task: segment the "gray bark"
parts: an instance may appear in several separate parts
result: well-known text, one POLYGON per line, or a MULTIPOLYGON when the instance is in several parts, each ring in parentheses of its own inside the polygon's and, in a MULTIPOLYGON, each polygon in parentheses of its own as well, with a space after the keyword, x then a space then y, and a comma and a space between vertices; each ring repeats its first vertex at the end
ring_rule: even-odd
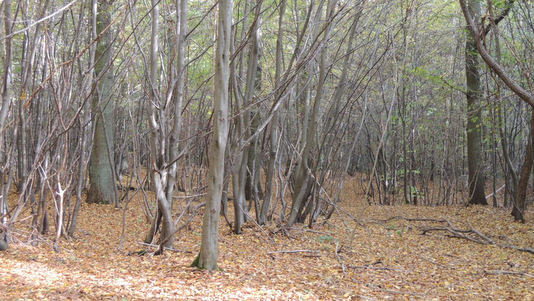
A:
POLYGON ((89 167, 89 189, 86 202, 91 203, 100 203, 115 204, 117 200, 116 185, 116 181, 114 172, 113 153, 114 148, 113 137, 113 113, 115 104, 111 98, 111 94, 114 80, 112 66, 112 48, 113 38, 111 30, 107 27, 111 24, 111 1, 99 0, 96 25, 98 35, 100 35, 96 48, 94 69, 97 82, 97 87, 92 102, 92 106, 94 129, 94 138, 89 167))
POLYGON ((170 81, 164 98, 159 96, 157 74, 158 70, 159 32, 159 1, 155 0, 152 3, 152 29, 151 46, 149 66, 150 70, 149 79, 149 85, 151 101, 149 107, 149 122, 151 134, 151 144, 152 164, 154 168, 153 179, 158 208, 157 215, 145 241, 150 242, 161 227, 161 234, 159 242, 164 246, 159 248, 161 252, 167 247, 172 247, 174 241, 175 227, 172 216, 173 200, 176 187, 178 171, 178 161, 180 157, 180 137, 182 126, 182 112, 184 96, 185 56, 187 29, 187 1, 183 0, 176 1, 176 35, 173 45, 175 65, 170 65, 170 81))
POLYGON ((230 67, 230 52, 232 13, 233 0, 219 0, 218 4, 219 10, 217 33, 217 41, 215 59, 214 94, 213 120, 214 124, 213 137, 210 147, 209 154, 210 163, 208 174, 207 202, 203 218, 202 236, 200 252, 197 258, 192 265, 203 269, 212 270, 217 269, 218 247, 218 230, 224 171, 224 161, 228 130, 228 90, 230 67))
MULTIPOLYGON (((1 99, 0 120, 0 129, 4 129, 8 114, 10 104, 11 90, 12 62, 12 36, 11 38, 12 27, 11 0, 5 0, 3 4, 4 8, 4 25, 6 38, 4 42, 4 47, 5 56, 2 67, 1 99)), ((7 189, 5 189, 4 179, 6 175, 3 173, 0 178, 2 181, 2 197, 0 197, 0 221, 3 225, 7 222, 7 218, 6 214, 9 210, 7 200, 7 189)), ((4 143, 4 131, 0 131, 0 150, 5 154, 4 143)), ((5 170, 2 165, 2 173, 6 171, 5 170)), ((3 163, 7 164, 7 162, 0 162, 3 163)))
MULTIPOLYGON (((310 157, 312 146, 315 140, 315 134, 317 127, 317 122, 324 92, 324 86, 326 79, 326 63, 327 47, 326 47, 333 22, 329 19, 327 25, 322 42, 323 46, 319 60, 319 67, 318 84, 317 84, 313 107, 309 121, 305 117, 305 122, 309 122, 305 128, 303 125, 303 133, 305 133, 303 140, 304 145, 301 153, 301 157, 297 166, 295 185, 295 190, 293 196, 293 200, 290 212, 290 216, 287 222, 289 226, 293 225, 299 218, 305 202, 309 197, 313 184, 313 179, 309 173, 311 168, 308 161, 310 157)), ((328 1, 327 17, 330 18, 332 15, 337 2, 336 0, 328 1)), ((323 9, 319 8, 317 17, 320 18, 323 9)))
MULTIPOLYGON (((279 112, 278 110, 273 113, 273 115, 270 126, 269 151, 269 160, 267 168, 266 177, 265 193, 264 198, 258 219, 258 223, 261 225, 265 225, 267 218, 267 214, 270 206, 272 195, 272 186, 275 167, 279 133, 278 128, 279 112)), ((282 72, 282 61, 283 39, 283 24, 286 10, 287 0, 282 0, 280 7, 276 48, 275 78, 279 80, 282 72)), ((276 86, 276 90, 278 90, 280 84, 277 80, 276 86)), ((276 98, 280 97, 279 92, 277 92, 275 97, 276 98)))

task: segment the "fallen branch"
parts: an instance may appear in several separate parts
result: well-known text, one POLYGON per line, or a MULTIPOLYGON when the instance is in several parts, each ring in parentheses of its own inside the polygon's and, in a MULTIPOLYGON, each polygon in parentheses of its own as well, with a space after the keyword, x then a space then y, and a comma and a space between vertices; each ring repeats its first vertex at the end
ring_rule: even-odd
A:
POLYGON ((351 265, 347 265, 348 268, 355 269, 367 269, 382 270, 395 271, 402 272, 403 270, 391 268, 389 267, 377 267, 368 265, 358 266, 351 265))
POLYGON ((491 197, 495 194, 499 192, 501 190, 506 187, 506 185, 502 185, 501 187, 485 197, 487 199, 491 197))
POLYGON ((436 231, 442 231, 450 233, 453 237, 465 239, 473 242, 485 245, 496 245, 501 247, 529 253, 534 254, 534 249, 526 247, 524 248, 512 245, 503 244, 495 241, 486 235, 485 235, 472 226, 468 219, 467 222, 470 228, 465 230, 456 228, 452 222, 447 219, 414 218, 408 218, 401 216, 396 216, 385 220, 379 220, 376 222, 382 222, 384 223, 393 220, 400 219, 408 221, 421 221, 428 222, 445 223, 448 225, 444 227, 438 227, 420 228, 422 231, 421 235, 424 235, 429 232, 436 231))
POLYGON ((284 250, 280 251, 269 252, 266 254, 273 255, 271 254, 288 253, 312 253, 316 254, 320 252, 319 251, 309 250, 284 250))
POLYGON ((502 270, 484 270, 484 273, 490 275, 512 275, 525 276, 529 277, 534 278, 534 275, 524 272, 520 271, 518 272, 514 271, 502 270))
POLYGON ((534 254, 534 249, 530 248, 523 248, 511 245, 496 244, 502 247, 511 249, 519 251, 526 252, 533 254, 534 254))
POLYGON ((443 231, 451 233, 453 237, 461 238, 472 241, 477 243, 486 245, 490 244, 489 242, 477 239, 462 233, 471 233, 471 231, 467 232, 464 231, 466 230, 459 231, 456 229, 451 228, 447 227, 436 227, 432 228, 425 228, 421 230, 423 231, 421 235, 424 235, 429 232, 434 231, 443 231))

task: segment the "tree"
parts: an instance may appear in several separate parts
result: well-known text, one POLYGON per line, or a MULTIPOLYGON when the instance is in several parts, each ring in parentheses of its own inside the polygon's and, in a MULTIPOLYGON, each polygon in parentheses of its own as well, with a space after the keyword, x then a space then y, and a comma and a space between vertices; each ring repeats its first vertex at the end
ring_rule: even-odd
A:
POLYGON ((114 102, 112 98, 112 91, 114 79, 113 72, 113 34, 110 28, 111 22, 111 8, 114 0, 98 0, 98 8, 96 24, 97 28, 96 30, 99 37, 96 48, 94 69, 96 81, 95 83, 96 87, 92 102, 92 106, 94 130, 94 140, 90 159, 89 172, 89 189, 86 201, 89 203, 105 203, 118 205, 118 200, 113 158, 114 152, 113 131, 114 119, 113 121, 114 102))
MULTIPOLYGON (((521 86, 518 81, 508 74, 502 65, 490 55, 483 40, 487 32, 492 28, 496 29, 496 24, 505 18, 509 13, 511 8, 515 1, 513 0, 506 1, 505 7, 501 13, 497 15, 493 14, 493 10, 491 6, 489 10, 490 14, 488 19, 490 23, 487 28, 483 19, 480 23, 481 31, 474 20, 478 20, 477 16, 470 8, 470 2, 466 4, 466 0, 460 0, 460 5, 470 33, 470 37, 473 41, 473 48, 476 48, 487 65, 505 84, 510 89, 522 100, 534 108, 534 94, 521 86)), ((524 221, 523 213, 525 206, 524 199, 526 195, 526 188, 532 167, 532 140, 529 135, 525 159, 521 172, 521 177, 518 183, 518 187, 513 200, 514 204, 512 214, 516 220, 524 221)), ((533 83, 528 81, 530 85, 533 83)))
MULTIPOLYGON (((467 149, 469 192, 469 204, 475 204, 488 205, 484 191, 485 182, 483 168, 482 131, 482 115, 481 111, 482 91, 480 75, 479 71, 480 67, 477 51, 476 44, 472 36, 467 36, 465 50, 466 65, 467 105, 468 114, 467 119, 467 149)), ((480 9, 480 5, 478 0, 469 0, 469 9, 474 15, 479 15, 480 9)))
MULTIPOLYGON (((279 135, 278 124, 280 114, 278 109, 273 114, 273 116, 270 124, 269 147, 269 160, 267 166, 265 191, 264 198, 258 219, 258 223, 262 225, 266 223, 268 211, 271 203, 272 193, 273 176, 274 172, 277 155, 277 150, 279 143, 278 139, 279 135)), ((275 79, 279 79, 282 73, 283 37, 283 26, 285 15, 287 0, 283 0, 280 4, 276 45, 275 74, 275 79)), ((276 87, 276 91, 278 91, 280 83, 277 80, 276 87)), ((280 98, 279 92, 277 92, 275 98, 278 99, 280 98)))
POLYGON ((148 93, 150 100, 148 107, 148 122, 150 129, 151 166, 158 209, 156 217, 148 234, 145 241, 149 244, 161 227, 161 236, 159 241, 161 253, 165 247, 172 247, 174 239, 174 223, 172 215, 173 200, 178 172, 178 162, 181 156, 179 139, 182 125, 182 105, 184 97, 185 57, 187 30, 187 0, 180 0, 176 2, 176 17, 175 38, 173 42, 173 59, 169 65, 169 80, 164 97, 160 91, 158 79, 159 66, 158 62, 159 52, 159 34, 160 30, 159 17, 159 0, 152 0, 151 44, 149 60, 148 93))
MULTIPOLYGON (((11 92, 12 70, 12 45, 13 39, 11 35, 12 31, 12 23, 13 23, 11 11, 11 0, 7 0, 3 2, 4 12, 4 23, 6 38, 4 42, 4 48, 3 50, 4 56, 2 64, 1 91, 0 127, 2 129, 4 128, 8 114, 11 100, 10 98, 11 92)), ((2 182, 2 195, 0 198, 0 223, 5 224, 7 221, 7 214, 8 210, 7 195, 8 189, 4 189, 5 178, 3 166, 2 167, 2 174, 0 179, 2 182)), ((0 150, 5 154, 4 141, 4 131, 0 131, 0 150)), ((0 162, 4 164, 8 162, 0 162)))
POLYGON ((514 216, 515 221, 525 222, 524 214, 526 207, 526 203, 528 183, 533 166, 533 157, 534 123, 534 109, 531 110, 530 130, 527 136, 527 141, 528 139, 526 150, 524 162, 521 169, 519 183, 518 181, 517 193, 516 197, 513 203, 512 216, 514 216))
MULTIPOLYGON (((302 147, 295 174, 295 188, 293 194, 289 218, 287 222, 288 226, 292 226, 297 221, 302 222, 302 211, 309 197, 313 187, 313 178, 310 172, 312 168, 309 161, 313 144, 315 141, 315 134, 317 127, 317 122, 319 113, 323 99, 327 70, 326 62, 327 56, 327 45, 332 22, 330 20, 325 23, 326 30, 321 42, 323 43, 319 59, 319 67, 318 82, 311 114, 308 119, 309 110, 308 101, 311 96, 309 83, 305 83, 303 94, 305 99, 304 116, 301 139, 302 147)), ((315 18, 316 24, 319 24, 322 17, 324 1, 321 1, 317 10, 315 18)), ((327 15, 329 19, 332 17, 334 12, 336 0, 328 1, 327 15)), ((313 39, 319 40, 319 25, 315 25, 313 35, 313 39)), ((304 76, 305 81, 314 73, 314 69, 310 63, 310 68, 304 76)))
POLYGON ((200 251, 192 265, 202 269, 213 270, 217 269, 218 247, 218 231, 223 182, 225 149, 226 148, 228 129, 228 101, 229 97, 228 93, 230 72, 230 51, 232 16, 233 0, 219 0, 218 5, 218 18, 215 60, 214 94, 213 105, 213 137, 210 145, 209 156, 209 163, 207 197, 207 201, 203 218, 202 237, 200 251))
MULTIPOLYGON (((485 47, 482 40, 484 34, 479 31, 475 22, 477 14, 474 16, 465 0, 459 0, 461 5, 462 10, 467 23, 467 27, 472 37, 477 50, 488 66, 516 95, 531 106, 534 107, 534 94, 528 91, 519 84, 512 78, 498 62, 494 60, 485 47)), ((504 17, 508 13, 509 9, 508 9, 503 12, 504 17)), ((506 2, 510 5, 513 4, 513 0, 506 2)), ((473 0, 475 4, 477 0, 473 0)), ((497 20, 500 18, 494 18, 497 20)))

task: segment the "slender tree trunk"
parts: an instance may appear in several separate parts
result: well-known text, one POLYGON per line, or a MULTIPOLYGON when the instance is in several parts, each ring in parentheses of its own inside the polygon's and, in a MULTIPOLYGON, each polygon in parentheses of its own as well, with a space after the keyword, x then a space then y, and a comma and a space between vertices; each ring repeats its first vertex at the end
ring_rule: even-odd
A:
MULTIPOLYGON (((308 161, 310 157, 313 144, 315 140, 315 134, 317 127, 317 122, 324 92, 324 87, 327 73, 326 66, 327 45, 330 32, 332 28, 333 20, 328 20, 322 41, 324 44, 319 59, 319 70, 318 79, 312 112, 308 122, 308 127, 302 129, 307 133, 303 139, 304 144, 301 157, 297 166, 295 185, 295 190, 293 194, 293 201, 291 207, 290 215, 287 224, 290 226, 299 220, 302 221, 301 214, 306 201, 309 197, 313 184, 313 180, 309 173, 311 168, 308 161)), ((337 1, 335 0, 329 0, 327 6, 327 19, 333 16, 337 1)), ((318 10, 316 20, 320 20, 322 13, 322 5, 318 10)), ((306 122, 307 117, 304 117, 306 122)), ((316 34, 313 35, 318 38, 316 34)))
MULTIPOLYGON (((71 222, 68 230, 68 234, 70 237, 74 237, 74 233, 77 225, 77 220, 82 200, 82 195, 86 180, 85 174, 86 160, 86 148, 88 137, 85 125, 88 124, 90 119, 89 105, 86 101, 84 105, 84 112, 81 116, 80 120, 81 142, 81 151, 78 166, 78 181, 76 189, 76 201, 74 209, 73 209, 71 222)), ((92 40, 97 37, 97 1, 92 1, 89 6, 91 14, 91 25, 88 33, 92 40)), ((89 60, 89 68, 94 65, 96 47, 92 46, 90 49, 89 60)), ((42 192, 45 189, 41 189, 42 192)))
MULTIPOLYGON (((262 205, 258 222, 261 226, 266 223, 268 211, 271 203, 274 173, 277 155, 278 139, 279 134, 278 123, 280 114, 278 110, 273 113, 274 114, 270 124, 269 149, 269 161, 267 167, 264 200, 262 205)), ((283 37, 283 26, 285 15, 287 0, 281 0, 278 23, 278 27, 276 47, 275 77, 277 81, 277 91, 280 85, 280 77, 282 73, 283 37)), ((281 96, 279 92, 276 92, 275 99, 277 99, 281 96)))
MULTIPOLYGON (((6 37, 3 43, 4 43, 5 58, 3 60, 2 68, 3 68, 1 92, 1 96, 0 123, 0 129, 4 128, 8 113, 10 102, 11 88, 12 66, 12 45, 13 37, 11 36, 13 23, 11 11, 12 1, 10 0, 5 0, 3 4, 4 10, 4 23, 5 33, 6 37)), ((3 145, 3 139, 4 133, 3 130, 0 134, 0 149, 4 152, 3 145)))
POLYGON ((8 160, 9 156, 5 156, 6 151, 4 148, 4 129, 7 118, 11 100, 12 55, 12 42, 13 38, 11 36, 13 19, 12 18, 11 10, 12 0, 5 0, 3 4, 4 10, 4 25, 6 38, 3 43, 4 43, 5 58, 2 63, 2 68, 1 98, 0 121, 0 148, 2 155, 6 157, 6 162, 3 162, 3 157, 0 162, 1 166, 0 167, 2 174, 0 178, 2 187, 2 195, 0 198, 0 223, 5 224, 7 221, 7 213, 9 210, 7 200, 7 192, 5 181, 4 183, 6 177, 4 165, 9 164, 8 160))
POLYGON ((224 161, 228 130, 228 89, 230 69, 230 55, 231 31, 233 0, 219 0, 218 4, 219 12, 219 23, 217 27, 217 40, 215 60, 214 95, 213 120, 214 124, 213 139, 210 146, 209 157, 210 158, 208 176, 207 201, 203 219, 202 236, 200 251, 198 256, 195 260, 192 265, 203 269, 212 270, 217 269, 218 247, 218 231, 224 171, 224 161))

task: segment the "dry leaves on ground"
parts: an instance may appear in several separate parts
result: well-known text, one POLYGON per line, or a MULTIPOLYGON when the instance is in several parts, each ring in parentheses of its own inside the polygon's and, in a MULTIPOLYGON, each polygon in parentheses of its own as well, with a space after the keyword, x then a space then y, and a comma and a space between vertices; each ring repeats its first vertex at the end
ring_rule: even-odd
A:
MULTIPOLYGON (((53 251, 50 237, 44 237, 39 247, 23 243, 11 245, 8 251, 0 253, 0 289, 3 300, 171 300, 448 300, 534 300, 534 255, 502 246, 509 245, 527 248, 534 247, 534 224, 531 217, 526 224, 514 223, 507 210, 484 207, 459 207, 369 206, 360 201, 346 199, 340 206, 357 219, 359 224, 341 212, 326 223, 319 222, 312 230, 302 225, 282 231, 273 224, 262 228, 252 223, 247 224, 242 235, 234 235, 223 221, 220 226, 219 271, 209 272, 189 267, 200 249, 201 219, 198 215, 188 229, 177 234, 174 250, 159 256, 140 256, 130 253, 145 248, 140 243, 149 228, 137 201, 132 201, 126 211, 126 229, 123 247, 118 249, 122 228, 123 210, 104 205, 83 205, 75 239, 62 240, 58 253, 53 251), (430 231, 423 234, 425 229, 444 225, 431 219, 446 219, 459 229, 475 229, 499 244, 480 244, 444 231, 430 231), (348 242, 353 234, 354 238, 351 247, 348 242)), ((22 229, 16 237, 23 238, 22 229)))

